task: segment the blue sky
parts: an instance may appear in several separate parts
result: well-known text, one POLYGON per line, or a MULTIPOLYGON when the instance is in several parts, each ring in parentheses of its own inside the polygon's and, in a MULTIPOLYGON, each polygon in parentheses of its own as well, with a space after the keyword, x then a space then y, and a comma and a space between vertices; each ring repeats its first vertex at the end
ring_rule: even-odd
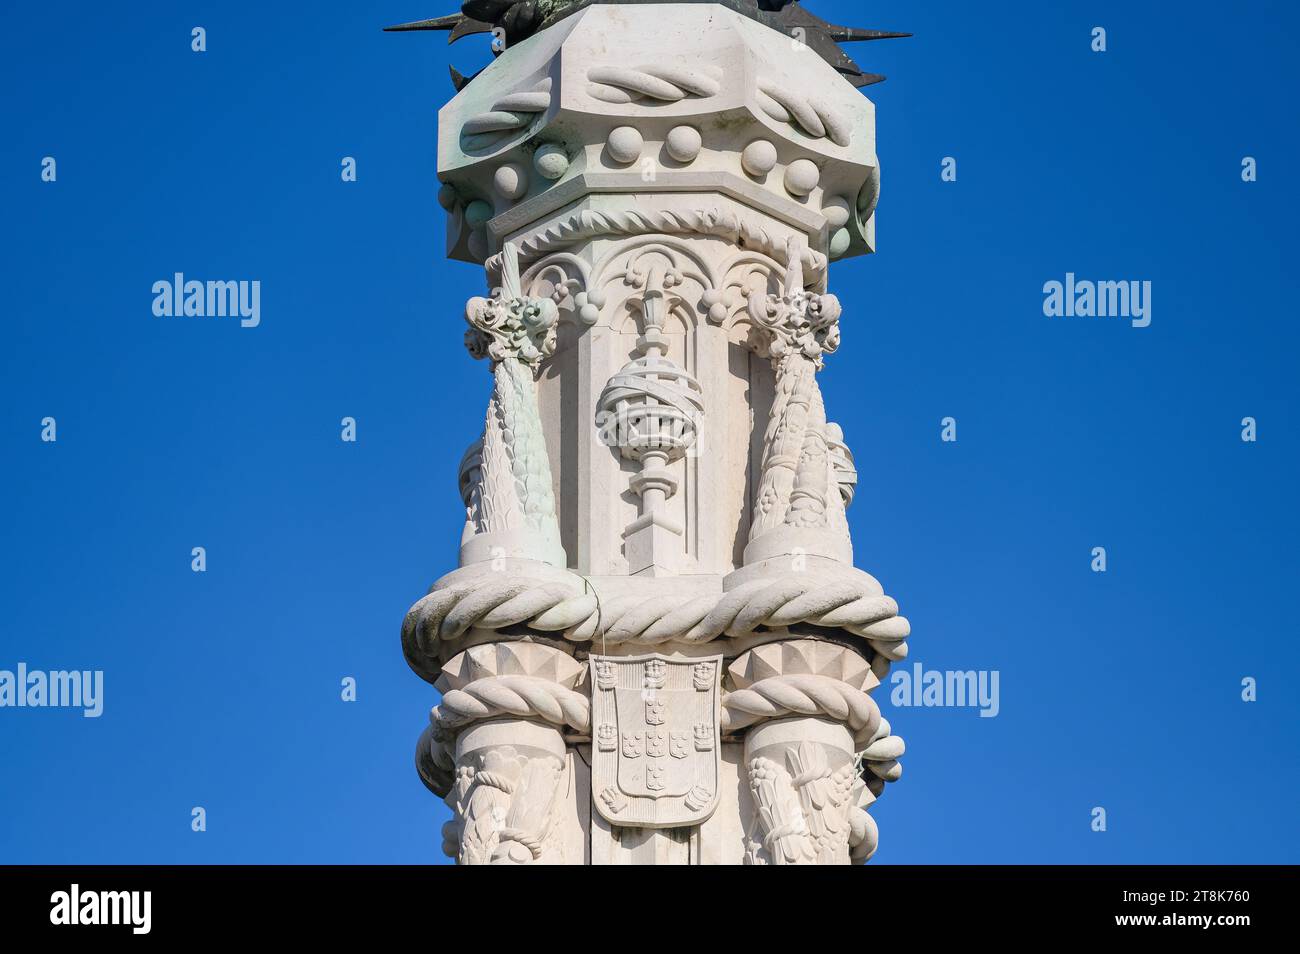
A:
MULTIPOLYGON (((484 40, 381 34, 381 25, 449 12, 454 5, 146 3, 12 6, 1 39, 6 342, 0 353, 3 524, 0 668, 103 669, 104 716, 53 709, 0 709, 0 862, 437 862, 444 809, 417 781, 410 755, 435 694, 405 667, 397 634, 405 608, 454 563, 459 532, 455 465, 480 423, 489 377, 461 348, 463 301, 484 285, 475 267, 445 261, 434 170, 436 108, 449 96, 448 61, 469 73, 486 58, 484 40), (261 325, 153 317, 151 285, 174 274, 261 280, 261 325), (341 417, 358 420, 358 442, 339 441, 341 417), (191 27, 207 28, 208 52, 190 51, 191 27), (340 181, 341 157, 357 158, 358 182, 340 181), (208 831, 191 832, 191 807, 207 809, 208 831), (191 572, 192 547, 206 547, 208 571, 191 572), (357 679, 357 702, 340 701, 342 677, 357 679), (43 156, 56 157, 57 182, 40 181, 43 156), (40 441, 45 416, 57 419, 57 443, 40 441)), ((912 663, 1000 672, 1000 713, 882 706, 908 744, 904 778, 873 809, 882 830, 878 862, 1297 862, 1298 852, 1294 598, 1297 570, 1296 181, 1285 165, 1300 151, 1288 75, 1300 56, 1300 13, 1286 3, 916 3, 812 2, 826 20, 916 32, 914 39, 855 47, 854 57, 890 80, 873 88, 883 180, 876 255, 833 266, 845 342, 821 376, 828 409, 857 453, 861 482, 851 514, 858 564, 879 577, 913 622, 912 663), (1081 278, 1152 281, 1152 324, 1043 316, 1043 282, 1081 278), (1241 181, 1242 157, 1258 158, 1258 182, 1241 181), (958 441, 940 442, 942 417, 957 418, 958 441), (957 158, 957 182, 940 181, 942 157, 957 158), (1258 419, 1258 441, 1240 440, 1242 417, 1258 419), (1107 548, 1107 573, 1089 569, 1094 546, 1107 548), (1240 700, 1245 676, 1258 679, 1258 702, 1240 700), (1107 52, 1089 50, 1096 25, 1107 28, 1107 52), (1107 809, 1107 832, 1090 830, 1095 806, 1107 809)))

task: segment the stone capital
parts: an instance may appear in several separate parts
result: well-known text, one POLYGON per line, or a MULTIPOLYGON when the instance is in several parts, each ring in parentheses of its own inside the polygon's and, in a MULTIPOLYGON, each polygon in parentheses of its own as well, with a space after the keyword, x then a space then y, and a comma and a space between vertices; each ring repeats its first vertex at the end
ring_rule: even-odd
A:
POLYGON ((470 326, 465 335, 466 348, 475 359, 490 358, 494 364, 513 358, 534 369, 555 351, 558 310, 554 301, 548 298, 508 297, 499 293, 490 298, 472 297, 466 304, 466 320, 470 326))
POLYGON ((447 246, 450 257, 482 263, 501 240, 550 215, 582 193, 732 193, 757 212, 792 224, 808 221, 814 246, 836 258, 874 252, 874 212, 879 183, 875 143, 875 106, 806 44, 719 4, 602 4, 596 3, 507 48, 439 111, 439 199, 449 214, 447 246))
POLYGON ((839 319, 841 308, 838 298, 832 294, 818 294, 799 289, 783 295, 753 293, 748 300, 748 312, 762 335, 765 353, 775 361, 791 355, 801 355, 821 367, 824 355, 837 351, 840 342, 839 319))

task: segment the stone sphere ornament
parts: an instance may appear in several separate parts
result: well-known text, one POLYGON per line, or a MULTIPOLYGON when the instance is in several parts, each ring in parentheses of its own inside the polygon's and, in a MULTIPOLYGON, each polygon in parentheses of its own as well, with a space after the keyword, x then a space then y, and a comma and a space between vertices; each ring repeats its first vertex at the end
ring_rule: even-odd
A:
POLYGON ((457 193, 454 187, 448 183, 444 183, 439 188, 437 194, 437 199, 441 207, 446 211, 451 212, 455 207, 457 200, 457 193))
POLYGON ((504 198, 513 200, 521 197, 526 193, 528 186, 527 174, 521 167, 512 163, 502 165, 495 171, 493 178, 494 189, 504 198))
POLYGON ((787 191, 796 196, 807 196, 817 187, 820 177, 820 170, 811 160, 804 158, 793 160, 786 168, 784 176, 784 185, 787 191))
POLYGON ((833 232, 830 238, 828 249, 829 255, 833 258, 840 258, 848 249, 851 242, 851 236, 849 230, 845 227, 841 227, 833 232))
POLYGON ((774 168, 778 158, 776 147, 769 141, 760 139, 749 143, 741 153, 741 163, 744 170, 753 177, 760 178, 764 176, 774 168))
POLYGON ((563 176, 568 169, 570 164, 569 158, 563 147, 554 143, 547 143, 538 148, 534 156, 533 163, 539 174, 548 179, 555 180, 563 176))
POLYGON ((879 195, 880 183, 880 176, 878 167, 873 167, 858 194, 856 204, 859 218, 864 221, 870 217, 874 210, 879 195))
POLYGON ((715 324, 721 323, 726 318, 728 310, 724 302, 722 293, 713 287, 703 292, 702 299, 708 319, 715 324))
POLYGON ((605 303, 605 295, 598 289, 578 293, 575 297, 575 303, 577 307, 579 320, 588 325, 593 325, 599 320, 600 312, 605 303))
POLYGON ((642 134, 634 126, 617 126, 609 134, 606 145, 609 155, 615 162, 626 165, 632 163, 640 156, 644 142, 642 134))
POLYGON ((484 200, 476 199, 467 204, 465 211, 465 220, 471 229, 478 229, 487 223, 493 216, 493 206, 484 200))
POLYGON ((476 259, 481 260, 487 257, 489 251, 487 238, 485 229, 479 228, 471 232, 467 240, 467 248, 470 254, 476 259))
POLYGON ((839 229, 847 224, 852 213, 852 206, 849 200, 842 196, 835 196, 826 200, 821 211, 832 230, 839 229))
POLYGON ((702 137, 698 130, 691 126, 681 125, 670 130, 665 140, 665 149, 672 158, 683 163, 693 161, 698 155, 702 146, 702 137))

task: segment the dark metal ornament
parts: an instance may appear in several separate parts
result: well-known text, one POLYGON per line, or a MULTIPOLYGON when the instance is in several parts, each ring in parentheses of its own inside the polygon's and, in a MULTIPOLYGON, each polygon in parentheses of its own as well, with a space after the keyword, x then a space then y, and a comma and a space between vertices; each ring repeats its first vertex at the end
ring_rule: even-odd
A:
MULTIPOLYGON (((627 3, 708 2, 717 3, 784 33, 802 30, 804 43, 829 63, 856 88, 884 81, 885 76, 864 71, 836 44, 908 37, 912 34, 847 27, 831 24, 800 6, 797 0, 464 0, 461 13, 386 27, 386 32, 448 30, 450 43, 464 36, 502 30, 506 46, 517 43, 594 3, 627 3)), ((473 79, 452 68, 452 83, 458 91, 473 79)))

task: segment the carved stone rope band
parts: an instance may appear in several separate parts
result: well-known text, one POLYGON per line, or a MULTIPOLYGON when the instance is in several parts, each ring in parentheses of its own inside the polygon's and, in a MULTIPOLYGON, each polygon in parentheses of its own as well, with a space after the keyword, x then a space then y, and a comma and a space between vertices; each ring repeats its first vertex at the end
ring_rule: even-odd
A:
POLYGON ((901 777, 902 768, 898 760, 905 753, 905 744, 902 738, 891 735, 888 723, 883 718, 876 734, 877 738, 871 741, 861 755, 867 769, 879 779, 890 782, 896 781, 901 777))
POLYGON ((851 126, 847 118, 823 103, 808 97, 795 94, 779 85, 765 81, 759 83, 759 103, 765 113, 777 121, 790 124, 816 139, 827 138, 838 146, 848 146, 851 139, 851 126))
POLYGON ((866 742, 874 736, 881 720, 879 708, 871 697, 864 692, 838 679, 823 675, 796 673, 776 676, 761 680, 748 687, 728 693, 722 700, 722 729, 727 732, 734 732, 761 721, 795 715, 816 716, 823 715, 845 724, 853 733, 856 740, 866 742))
POLYGON ((891 661, 905 658, 910 627, 893 599, 883 594, 873 579, 865 575, 825 583, 808 576, 752 580, 718 596, 703 596, 675 605, 662 594, 623 597, 601 603, 594 594, 558 583, 507 577, 489 577, 431 592, 410 608, 403 625, 403 644, 410 659, 437 655, 437 641, 460 639, 470 628, 499 629, 524 623, 536 630, 559 633, 575 643, 600 639, 611 645, 635 640, 653 645, 674 640, 693 643, 709 641, 722 635, 745 636, 760 626, 779 627, 801 623, 838 628, 867 639, 873 649, 891 661))
POLYGON ((439 730, 452 730, 474 721, 505 715, 539 718, 559 726, 567 725, 580 732, 590 731, 590 702, 585 695, 543 678, 523 675, 500 675, 474 681, 460 689, 449 690, 431 713, 431 720, 439 730))
POLYGON ((507 133, 524 128, 532 123, 536 116, 548 109, 551 99, 551 81, 548 76, 530 89, 513 92, 493 102, 490 110, 473 116, 466 120, 461 129, 462 144, 468 150, 474 150, 494 144, 507 133))
POLYGON ((616 104, 630 103, 637 97, 665 103, 677 102, 689 96, 706 98, 717 94, 722 89, 719 80, 701 71, 674 64, 654 64, 635 67, 607 66, 593 67, 586 73, 589 81, 588 92, 593 98, 616 104))
MULTIPOLYGON (((722 237, 738 243, 742 238, 746 248, 768 255, 783 264, 787 264, 787 239, 770 231, 758 217, 712 208, 687 211, 645 210, 614 212, 582 210, 519 241, 518 248, 521 261, 531 262, 542 256, 596 236, 611 235, 629 236, 648 234, 695 234, 722 237)), ((827 257, 803 244, 799 250, 802 266, 807 274, 819 280, 826 274, 827 257)), ((486 263, 489 275, 500 275, 501 259, 499 254, 489 258, 486 263)))
MULTIPOLYGON (((902 739, 891 735, 888 721, 882 718, 874 701, 863 692, 830 677, 805 674, 790 674, 767 679, 724 695, 721 724, 724 731, 733 732, 767 719, 799 715, 823 715, 846 723, 859 743, 867 743, 861 754, 865 767, 879 780, 872 786, 878 793, 881 783, 900 779, 902 770, 898 760, 906 750, 902 739)), ((590 732, 590 702, 583 694, 533 676, 496 676, 471 683, 464 688, 447 692, 441 704, 431 711, 431 725, 422 733, 417 746, 417 769, 426 786, 441 797, 449 791, 455 767, 450 748, 456 732, 473 721, 505 715, 542 718, 556 725, 567 725, 579 732, 590 732)))
POLYGON ((879 836, 877 824, 866 810, 855 805, 849 812, 850 835, 849 840, 851 861, 855 864, 863 864, 873 855, 878 846, 879 836))

